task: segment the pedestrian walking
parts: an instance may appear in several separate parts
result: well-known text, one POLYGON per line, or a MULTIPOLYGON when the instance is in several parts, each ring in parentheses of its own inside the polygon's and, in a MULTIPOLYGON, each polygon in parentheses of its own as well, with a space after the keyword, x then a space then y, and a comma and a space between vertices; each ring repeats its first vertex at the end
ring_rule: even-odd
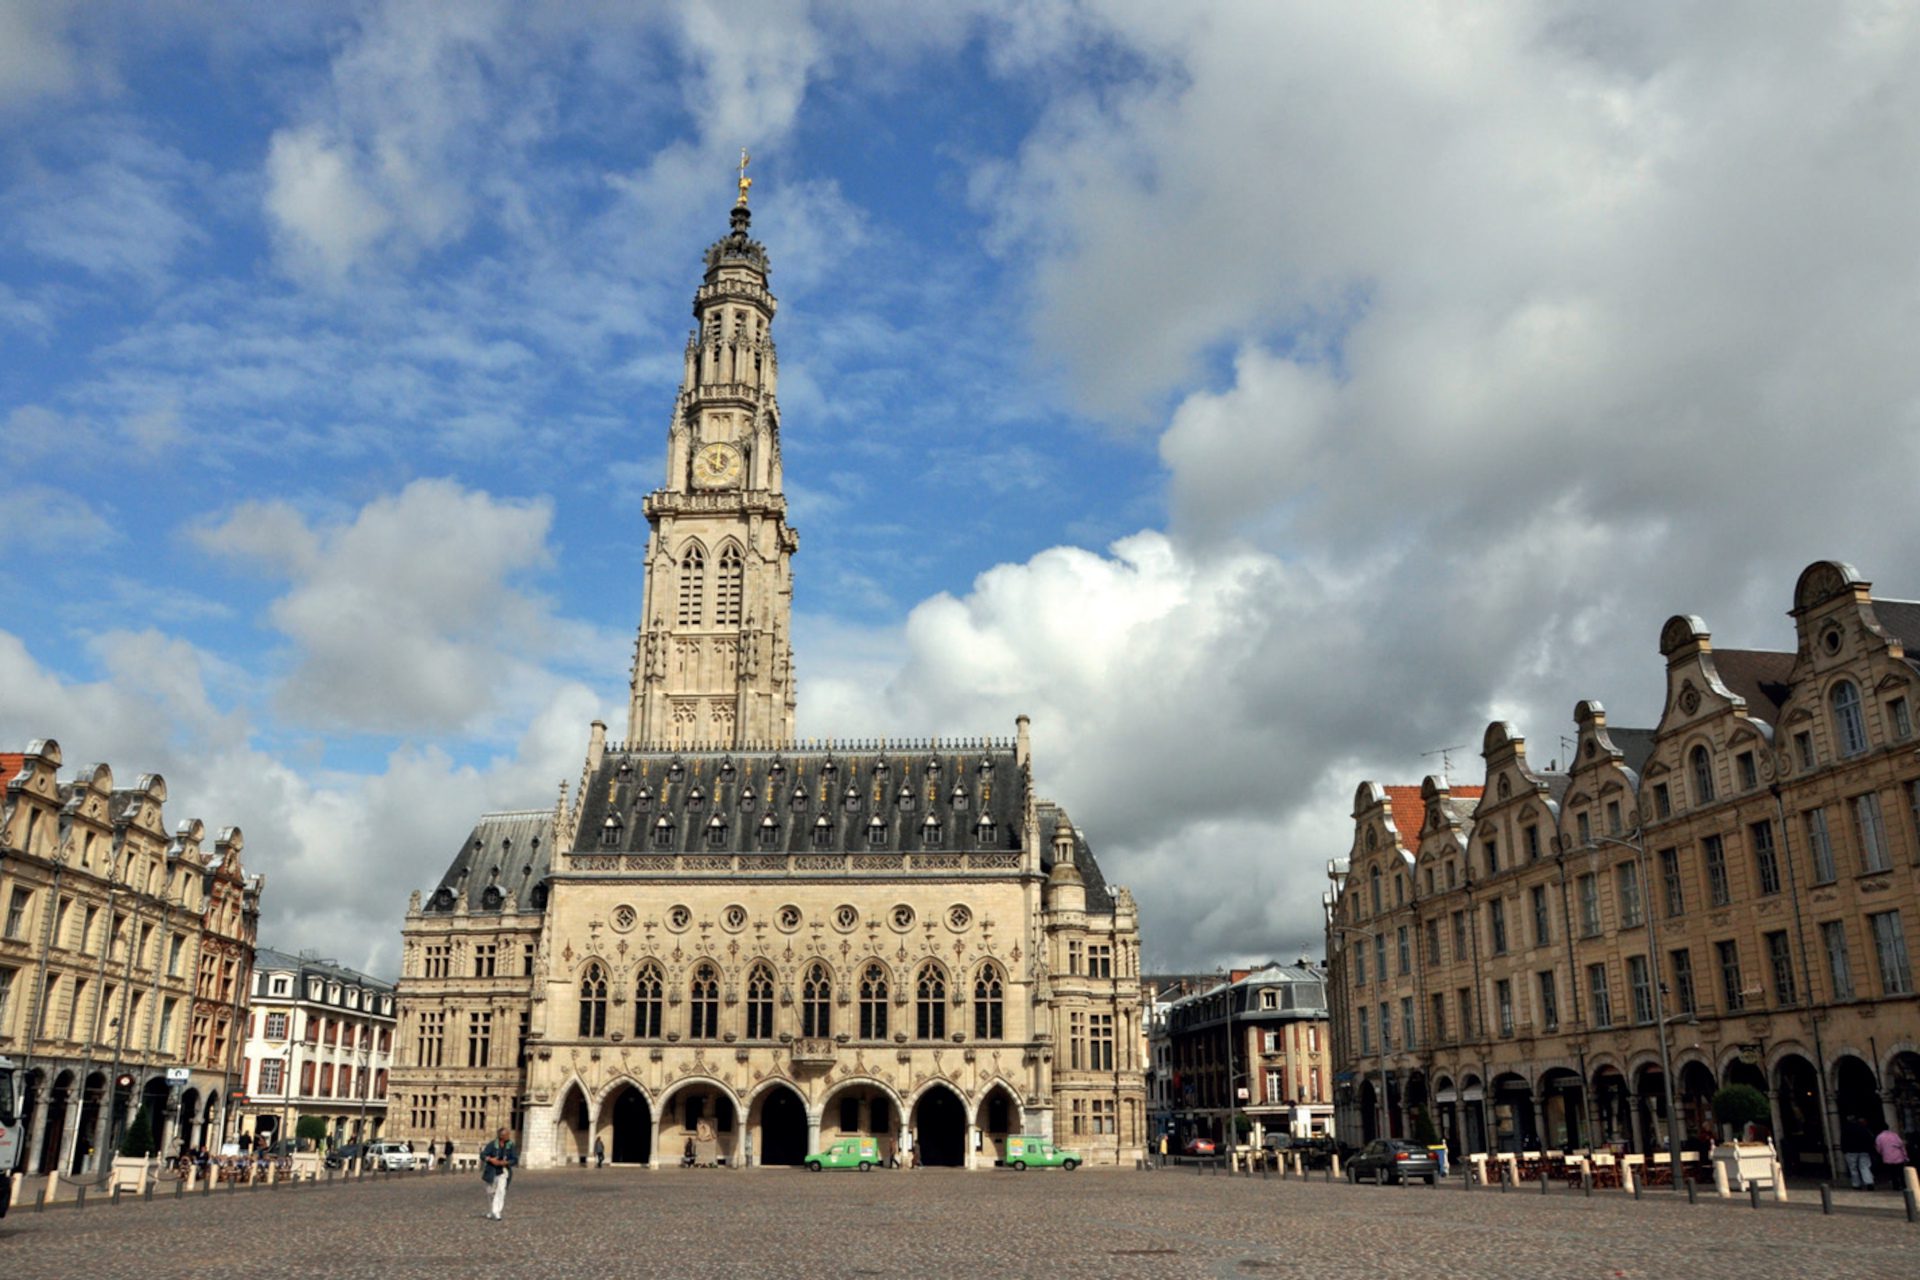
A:
POLYGON ((596 1168, 604 1168, 606 1154, 605 1143, 602 1137, 596 1136, 593 1148, 596 1168))
POLYGON ((454 1144, 452 1139, 449 1137, 444 1140, 443 1147, 443 1171, 451 1171, 454 1152, 454 1144))
POLYGON ((1851 1189, 1874 1190, 1875 1178, 1872 1164, 1874 1147, 1874 1137, 1869 1126, 1857 1117, 1847 1117, 1841 1124, 1841 1150, 1851 1189))
POLYGON ((1874 1149, 1893 1180, 1893 1188, 1896 1192, 1902 1189, 1904 1181, 1904 1172, 1908 1163, 1908 1153, 1903 1138, 1888 1124, 1874 1141, 1874 1149))
POLYGON ((502 1127, 498 1131, 495 1139, 482 1148, 481 1157, 483 1182, 487 1189, 489 1207, 486 1217, 492 1220, 501 1220, 507 1189, 513 1170, 517 1165, 517 1148, 510 1129, 502 1127))

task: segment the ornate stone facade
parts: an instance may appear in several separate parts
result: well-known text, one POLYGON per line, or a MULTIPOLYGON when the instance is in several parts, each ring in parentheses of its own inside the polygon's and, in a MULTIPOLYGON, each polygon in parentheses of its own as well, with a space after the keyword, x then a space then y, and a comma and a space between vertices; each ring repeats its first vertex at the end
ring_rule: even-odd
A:
POLYGON ((1332 867, 1328 941, 1345 1136, 1374 1136, 1384 1107, 1393 1134, 1404 1133, 1411 1111, 1427 1109, 1456 1151, 1602 1145, 1644 1152, 1670 1142, 1660 1028, 1664 1022, 1682 1142, 1695 1142, 1711 1123, 1706 1101, 1725 1083, 1753 1084, 1773 1100, 1772 1132, 1788 1165, 1833 1176, 1840 1121, 1851 1116, 1920 1138, 1920 1011, 1910 952, 1920 925, 1920 763, 1912 719, 1920 678, 1920 604, 1880 599, 1849 565, 1820 561, 1803 572, 1795 591, 1793 651, 1717 650, 1699 618, 1673 617, 1661 631, 1667 690, 1660 722, 1649 731, 1611 727, 1599 702, 1581 702, 1568 767, 1536 769, 1510 725, 1487 727, 1484 787, 1361 785, 1355 799, 1352 850, 1332 867))
POLYGON ((615 1162, 792 1163, 840 1133, 873 1134, 887 1152, 912 1144, 927 1163, 990 1164, 1008 1133, 1047 1133, 1096 1162, 1127 1161, 1141 1153, 1145 1121, 1139 1021, 1137 912, 1126 890, 1107 887, 1089 847, 1060 808, 1036 796, 1026 719, 1011 740, 792 743, 791 560, 798 538, 785 522, 767 259, 739 204, 729 234, 710 249, 669 436, 666 481, 645 503, 651 531, 626 743, 594 723, 579 787, 552 811, 485 815, 434 892, 411 903, 405 927, 392 1136, 477 1141, 499 1123, 521 1128, 529 1165, 587 1160, 598 1142, 615 1162))
POLYGON ((63 757, 57 741, 39 740, 22 753, 0 756, 0 1025, 0 1049, 21 1067, 22 1113, 27 1122, 22 1168, 31 1173, 81 1174, 100 1168, 142 1101, 149 1104, 157 1142, 169 1150, 187 1143, 216 1145, 231 1123, 229 1099, 239 1086, 239 1028, 257 931, 262 878, 244 873, 241 831, 225 828, 209 850, 203 823, 184 820, 169 834, 162 814, 168 788, 159 775, 141 775, 133 787, 119 788, 105 763, 83 767, 68 783, 58 780, 63 757), (185 1082, 171 1085, 166 1070, 185 1067, 185 1082))

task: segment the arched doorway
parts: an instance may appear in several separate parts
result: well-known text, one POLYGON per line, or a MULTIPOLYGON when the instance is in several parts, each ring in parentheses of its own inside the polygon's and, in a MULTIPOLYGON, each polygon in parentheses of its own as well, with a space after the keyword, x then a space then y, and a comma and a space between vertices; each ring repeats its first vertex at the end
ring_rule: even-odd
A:
POLYGON ((1462 1158, 1463 1152, 1460 1144, 1458 1092, 1454 1081, 1449 1075, 1436 1076, 1434 1090, 1435 1120, 1441 1139, 1448 1149, 1450 1157, 1456 1160, 1462 1158))
POLYGON ((1628 1084, 1625 1077, 1618 1067, 1607 1065, 1595 1070, 1593 1078, 1593 1119, 1595 1130, 1594 1140, 1596 1145, 1624 1153, 1634 1148, 1628 1084))
POLYGON ((200 1097, 197 1089, 187 1089, 181 1095, 178 1117, 176 1148, 191 1148, 198 1143, 196 1131, 200 1118, 200 1097))
POLYGON ((1430 1093, 1425 1073, 1416 1069, 1407 1075, 1402 1092, 1403 1114, 1402 1135, 1418 1142, 1420 1135, 1420 1117, 1424 1114, 1430 1119, 1430 1093))
POLYGON ((153 1152, 166 1152, 170 1130, 168 1119, 168 1103, 170 1099, 170 1088, 164 1077, 154 1077, 147 1082, 142 1092, 141 1103, 147 1110, 153 1152))
POLYGON ((1670 1145, 1665 1093, 1666 1078, 1659 1065, 1649 1063, 1641 1066, 1635 1074, 1636 1112, 1644 1150, 1651 1152, 1668 1150, 1670 1145))
POLYGON ((76 1134, 73 1146, 73 1156, 68 1172, 71 1176, 87 1172, 92 1153, 91 1144, 100 1131, 99 1122, 106 1099, 107 1080, 104 1073, 95 1072, 87 1077, 81 1096, 76 1134))
POLYGON ((1555 1068, 1544 1073, 1540 1084, 1542 1119, 1542 1140, 1549 1149, 1568 1151, 1583 1147, 1585 1140, 1583 1117, 1585 1108, 1584 1085, 1577 1073, 1568 1068, 1555 1068))
POLYGON ((1781 1058, 1775 1069, 1776 1094, 1781 1124, 1777 1145, 1783 1164, 1788 1172, 1825 1173, 1827 1164, 1817 1075, 1811 1062, 1799 1054, 1787 1054, 1781 1058))
POLYGON ((919 1165, 934 1167, 959 1167, 965 1163, 967 1127, 966 1108, 956 1093, 943 1086, 934 1086, 926 1091, 915 1106, 913 1117, 915 1162, 919 1165))
POLYGON ((794 1166, 803 1163, 807 1154, 808 1124, 805 1104, 798 1094, 783 1084, 770 1089, 758 1102, 759 1117, 756 1162, 763 1165, 794 1166))
POLYGON ((1884 1114, 1877 1082, 1871 1068, 1859 1057, 1850 1054, 1842 1056, 1835 1061, 1834 1080, 1837 1110, 1842 1119, 1853 1118, 1865 1122, 1876 1135, 1884 1123, 1884 1114))
POLYGON ((559 1133, 558 1152, 562 1163, 585 1163, 590 1145, 589 1130, 589 1108, 581 1087, 576 1083, 569 1088, 563 1100, 559 1114, 559 1133))
POLYGON ((1894 1055, 1889 1068, 1887 1098, 1894 1110, 1894 1125, 1899 1134, 1910 1135, 1920 1132, 1920 1053, 1903 1051, 1894 1055))
POLYGON ((1495 1077, 1492 1084, 1495 1151, 1503 1153, 1516 1153, 1538 1149, 1537 1128, 1532 1090, 1527 1081, 1519 1074, 1507 1073, 1495 1077))
POLYGON ((1478 1074, 1468 1073, 1461 1078, 1459 1093, 1462 1121, 1462 1136, 1465 1152, 1469 1154, 1488 1152, 1484 1084, 1478 1074))
POLYGON ((1369 1078, 1362 1081, 1358 1091, 1359 1105, 1363 1145, 1373 1142, 1379 1135, 1379 1096, 1373 1080, 1369 1078))
POLYGON ((982 1136, 983 1158, 998 1165, 1004 1158, 1006 1140, 1009 1135, 1022 1132, 1020 1108, 1011 1093, 1004 1084, 996 1084, 989 1088, 979 1106, 977 1123, 982 1136))
POLYGON ((40 1174, 50 1174, 58 1171, 68 1122, 75 1077, 72 1071, 63 1071, 55 1078, 50 1094, 45 1136, 41 1147, 40 1174))
POLYGON ((1712 1072, 1704 1062, 1693 1060, 1684 1064, 1679 1071, 1679 1103, 1683 1124, 1683 1149, 1703 1154, 1712 1145, 1717 1132, 1711 1112, 1711 1099, 1716 1087, 1712 1072))
POLYGON ((24 1171, 32 1172, 28 1168, 29 1153, 33 1150, 36 1108, 42 1097, 44 1086, 44 1076, 40 1070, 36 1069, 27 1074, 22 1082, 18 1113, 22 1126, 18 1149, 19 1167, 24 1171))
POLYGON ((649 1164, 652 1152, 652 1111, 643 1093, 636 1086, 628 1085, 613 1100, 608 1110, 612 1133, 608 1148, 608 1159, 617 1164, 649 1164))

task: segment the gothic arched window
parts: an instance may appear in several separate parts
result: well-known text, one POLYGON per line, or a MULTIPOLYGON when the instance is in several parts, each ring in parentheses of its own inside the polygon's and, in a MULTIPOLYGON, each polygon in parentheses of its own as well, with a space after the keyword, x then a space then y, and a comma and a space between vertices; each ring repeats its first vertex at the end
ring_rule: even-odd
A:
POLYGON ((583 973, 580 985, 579 1035, 584 1038, 597 1038, 606 1035, 607 983, 605 969, 597 961, 589 963, 583 973))
POLYGON ((678 609, 678 622, 682 625, 702 625, 705 588, 705 556, 698 543, 690 543, 683 552, 680 565, 678 609))
POLYGON ((1840 681, 1831 690, 1830 699, 1836 739, 1842 756, 1850 757, 1866 751, 1867 741, 1859 694, 1855 685, 1849 681, 1840 681))
POLYGON ((917 1038, 924 1040, 941 1039, 945 1038, 946 1016, 945 1007, 946 985, 944 973, 937 964, 929 963, 919 971, 916 987, 917 1038))
POLYGON ((771 1039, 773 1034, 774 990, 774 976, 770 967, 761 962, 755 965, 749 975, 747 986, 747 1027, 746 1034, 749 1039, 771 1039))
POLYGON ((831 979, 825 966, 816 962, 806 972, 803 985, 802 1008, 802 1035, 809 1037, 825 1037, 831 1035, 831 979))
POLYGON ((1695 746, 1689 756, 1696 805, 1703 805, 1712 802, 1715 797, 1711 756, 1706 746, 1695 746))
POLYGON ((718 574, 716 583, 715 624, 722 626, 739 626, 742 616, 744 571, 740 548, 730 543, 723 549, 718 564, 718 574))
POLYGON ((659 964, 649 961, 641 967, 636 979, 635 990, 635 1038, 658 1039, 663 1032, 664 982, 659 964))
POLYGON ((860 984, 860 1038, 867 1040, 880 1040, 886 1038, 888 1031, 888 984, 886 972, 879 963, 870 963, 863 972, 860 984))
POLYGON ((718 1036, 719 988, 717 973, 711 964, 703 963, 696 968, 690 987, 689 1022, 689 1038, 694 1039, 710 1039, 718 1036))
POLYGON ((1002 1039, 1004 1032, 1003 1009, 1003 981, 999 970, 994 964, 986 964, 980 969, 976 979, 974 994, 974 1035, 976 1039, 991 1040, 1002 1039))

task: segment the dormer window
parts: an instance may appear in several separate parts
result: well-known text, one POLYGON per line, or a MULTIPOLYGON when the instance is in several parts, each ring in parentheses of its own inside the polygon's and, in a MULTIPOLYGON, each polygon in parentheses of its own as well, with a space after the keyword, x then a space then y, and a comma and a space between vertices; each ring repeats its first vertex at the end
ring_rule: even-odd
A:
POLYGON ((886 760, 882 759, 877 761, 873 767, 872 774, 877 779, 884 779, 890 774, 890 766, 886 760))
POLYGON ((928 813, 922 824, 922 835, 923 843, 929 846, 937 845, 942 837, 943 825, 935 815, 928 813))
POLYGON ((996 835, 996 825, 991 816, 982 815, 975 828, 976 837, 981 845, 990 846, 995 843, 996 835))
POLYGON ((886 844, 887 828, 883 820, 876 814, 869 821, 867 828, 867 841, 870 846, 878 847, 886 844))
POLYGON ((808 799, 806 789, 802 786, 796 786, 792 793, 791 802, 793 810, 803 810, 807 807, 808 799))
POLYGON ((905 811, 911 811, 914 807, 914 796, 910 787, 904 785, 897 794, 896 801, 899 808, 905 811))
POLYGON ((732 777, 736 770, 730 756, 724 759, 720 771, 721 776, 728 778, 732 777))
POLYGON ((830 759, 823 763, 821 770, 822 779, 832 779, 837 773, 837 767, 834 761, 830 759))
POLYGON ((924 770, 928 777, 937 777, 940 772, 940 766, 939 761, 935 758, 930 757, 925 763, 924 770))
POLYGON ((704 805, 705 796, 702 789, 697 784, 689 792, 686 801, 688 808, 692 810, 701 809, 704 805))
POLYGON ((650 809, 653 798, 650 788, 643 785, 636 794, 634 804, 636 811, 644 812, 650 809))
POLYGON ((843 803, 848 810, 856 810, 860 807, 861 793, 857 787, 849 785, 843 794, 843 803))
POLYGON ((757 800, 757 795, 752 785, 748 784, 742 788, 739 797, 739 802, 742 808, 751 808, 757 800))
POLYGON ((763 817, 758 828, 758 843, 763 847, 772 847, 777 844, 779 836, 779 829, 770 814, 763 817))
POLYGON ((957 811, 962 811, 966 809, 968 804, 968 797, 966 792, 960 785, 956 784, 951 791, 949 798, 950 807, 957 811))
POLYGON ((601 832, 601 847, 613 848, 618 846, 620 839, 622 828, 617 818, 609 814, 603 824, 601 832))
POLYGON ((726 843, 728 832, 728 824, 721 815, 715 814, 708 821, 706 831, 708 844, 712 847, 721 847, 726 843))
POLYGON ((653 842, 656 847, 663 848, 672 848, 674 833, 674 826, 670 819, 663 814, 657 821, 653 829, 653 842))
POLYGON ((784 764, 779 758, 775 758, 772 762, 769 768, 769 777, 776 782, 782 778, 786 771, 784 764))
POLYGON ((616 774, 618 778, 624 779, 630 777, 633 771, 633 766, 631 761, 626 759, 622 759, 617 767, 616 774))
POLYGON ((977 772, 983 779, 991 776, 993 772, 994 768, 991 758, 983 758, 977 768, 977 772))
POLYGON ((683 779, 685 771, 683 763, 677 759, 670 764, 669 771, 669 781, 678 782, 683 779))
POLYGON ((823 849, 831 847, 833 831, 832 825, 826 815, 822 814, 816 820, 812 829, 812 840, 814 847, 823 849))

